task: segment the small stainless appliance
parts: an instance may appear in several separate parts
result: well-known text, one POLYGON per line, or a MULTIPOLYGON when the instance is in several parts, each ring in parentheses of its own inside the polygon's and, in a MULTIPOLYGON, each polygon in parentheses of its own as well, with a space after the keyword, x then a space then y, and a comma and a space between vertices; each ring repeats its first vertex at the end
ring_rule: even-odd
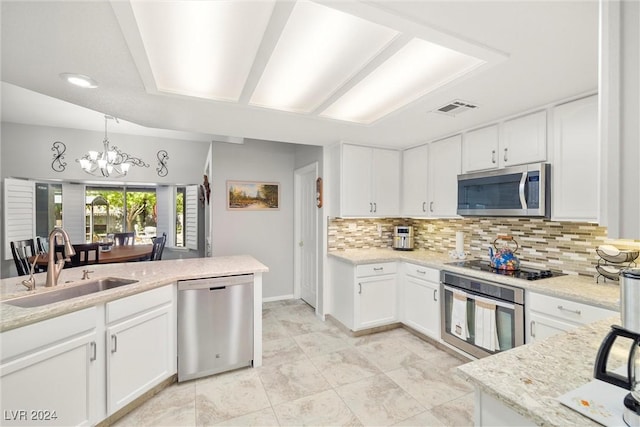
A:
POLYGON ((441 338, 447 343, 477 358, 485 357, 524 344, 524 289, 478 279, 444 270, 441 274, 441 291, 444 296, 441 300, 441 338))
POLYGON ((393 245, 393 249, 398 250, 414 250, 413 226, 395 226, 394 228, 393 245))
POLYGON ((178 304, 177 308, 178 320, 178 382, 189 380, 225 371, 252 365, 253 359, 253 274, 178 281, 178 304))
POLYGON ((497 170, 458 175, 458 199, 457 214, 464 216, 481 216, 550 217, 550 164, 536 163, 526 165, 510 167, 497 170))
MULTIPOLYGON (((620 284, 621 288, 621 314, 622 326, 612 325, 611 330, 605 338, 598 351, 594 368, 594 377, 598 379, 630 391, 623 400, 625 408, 623 416, 624 422, 629 426, 640 426, 640 283, 640 267, 622 271, 620 284), (616 351, 615 345, 618 338, 622 338, 622 348, 628 349, 626 376, 608 370, 609 355, 616 351)), ((620 343, 616 349, 620 351, 620 343)))

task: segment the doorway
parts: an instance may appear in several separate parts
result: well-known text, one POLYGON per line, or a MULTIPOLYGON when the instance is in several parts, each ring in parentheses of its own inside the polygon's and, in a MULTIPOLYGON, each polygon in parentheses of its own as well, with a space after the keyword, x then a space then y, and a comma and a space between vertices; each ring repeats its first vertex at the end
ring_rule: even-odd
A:
POLYGON ((316 162, 295 170, 294 175, 295 210, 294 217, 294 240, 295 244, 294 253, 294 295, 300 298, 313 307, 317 308, 318 282, 318 209, 316 205, 316 180, 318 176, 318 163, 316 162))

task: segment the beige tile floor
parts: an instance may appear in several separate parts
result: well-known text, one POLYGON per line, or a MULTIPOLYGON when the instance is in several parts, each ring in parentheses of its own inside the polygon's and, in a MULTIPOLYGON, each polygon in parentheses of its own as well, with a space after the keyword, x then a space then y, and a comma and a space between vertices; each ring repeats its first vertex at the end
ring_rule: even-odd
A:
POLYGON ((455 367, 464 363, 401 328, 356 338, 345 334, 331 322, 322 322, 315 317, 312 308, 297 299, 263 304, 263 367, 247 368, 170 386, 117 422, 116 426, 190 426, 199 425, 253 426, 346 425, 385 426, 390 425, 413 426, 473 426, 473 389, 454 373, 455 367))

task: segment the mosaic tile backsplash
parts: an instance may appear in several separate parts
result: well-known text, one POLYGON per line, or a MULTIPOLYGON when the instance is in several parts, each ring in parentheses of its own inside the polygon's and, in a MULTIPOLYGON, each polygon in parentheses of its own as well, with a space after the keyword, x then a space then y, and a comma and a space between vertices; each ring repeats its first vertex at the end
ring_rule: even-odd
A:
POLYGON ((512 235, 520 246, 517 255, 524 264, 532 267, 549 268, 567 273, 593 277, 598 274, 595 269, 598 262, 598 257, 595 251, 599 245, 610 244, 622 249, 640 249, 640 240, 614 240, 606 238, 606 228, 590 223, 560 222, 541 219, 519 218, 474 218, 452 219, 406 219, 398 218, 388 219, 334 218, 329 220, 328 235, 328 250, 332 251, 356 248, 392 248, 394 225, 410 225, 414 227, 415 249, 446 253, 455 249, 457 231, 464 232, 465 251, 471 257, 488 257, 488 249, 498 235, 512 235))

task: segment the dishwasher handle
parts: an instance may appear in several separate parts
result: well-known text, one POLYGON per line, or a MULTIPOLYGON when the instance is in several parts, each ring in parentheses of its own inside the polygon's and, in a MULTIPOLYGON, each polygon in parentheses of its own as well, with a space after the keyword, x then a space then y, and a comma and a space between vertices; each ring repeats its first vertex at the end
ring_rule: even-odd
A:
POLYGON ((178 281, 178 291, 187 290, 196 290, 205 289, 214 290, 218 288, 221 289, 230 286, 246 284, 253 284, 253 274, 244 274, 240 275, 224 276, 196 279, 184 280, 178 281))

